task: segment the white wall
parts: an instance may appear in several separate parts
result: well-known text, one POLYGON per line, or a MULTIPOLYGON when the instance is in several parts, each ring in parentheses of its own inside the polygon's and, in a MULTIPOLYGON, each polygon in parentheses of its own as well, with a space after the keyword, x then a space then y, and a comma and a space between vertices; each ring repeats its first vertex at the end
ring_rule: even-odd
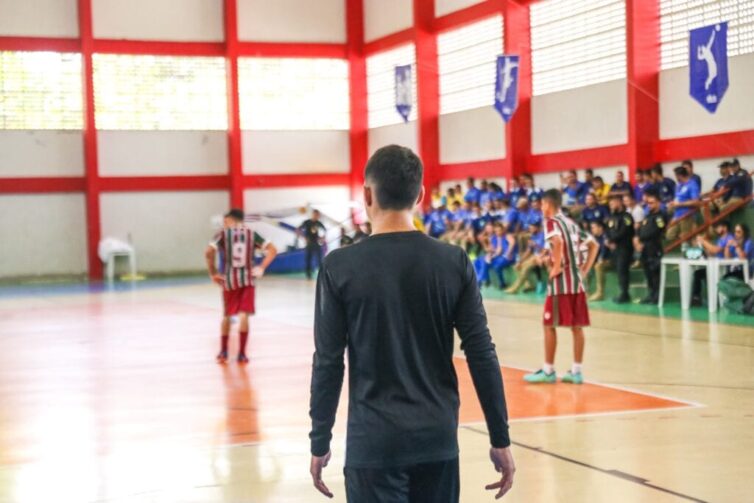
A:
POLYGON ((243 161, 244 172, 257 174, 284 173, 348 173, 350 165, 350 154, 349 131, 242 131, 243 161))
POLYGON ((470 6, 481 2, 484 0, 435 0, 435 16, 438 17, 470 6))
POLYGON ((78 37, 78 17, 77 0, 0 0, 0 35, 7 36, 67 37, 78 37))
POLYGON ((341 221, 346 220, 350 214, 350 210, 347 205, 350 199, 349 187, 345 186, 322 186, 316 187, 272 188, 268 189, 248 189, 244 191, 245 210, 252 213, 257 212, 267 212, 285 209, 304 207, 312 205, 328 215, 341 221))
POLYGON ((364 21, 365 39, 367 42, 413 27, 413 9, 412 0, 364 0, 364 21))
POLYGON ((83 176, 84 172, 83 151, 83 140, 81 131, 67 130, 0 130, 0 177, 76 176, 83 176))
POLYGON ((392 144, 396 144, 407 147, 411 149, 418 154, 418 136, 417 125, 415 121, 369 129, 368 134, 368 148, 370 156, 378 149, 384 146, 392 144))
POLYGON ((729 87, 715 114, 711 114, 689 95, 689 71, 687 66, 660 72, 660 138, 673 138, 704 135, 754 129, 754 57, 754 53, 729 58, 728 64, 729 74, 729 87))
MULTIPOLYGON (((706 192, 711 190, 716 182, 719 178, 719 171, 718 167, 721 162, 732 159, 732 157, 724 158, 692 159, 694 166, 694 173, 699 175, 702 179, 702 191, 706 192)), ((680 164, 683 159, 679 160, 663 163, 664 175, 671 178, 675 179, 673 169, 680 164)), ((748 155, 744 156, 738 156, 741 166, 748 171, 754 170, 754 155, 748 155)))
POLYGON ((146 272, 157 271, 161 272, 199 270, 204 268, 204 251, 213 234, 212 217, 224 213, 228 206, 228 194, 224 191, 188 191, 184 192, 147 192, 105 193, 100 196, 102 232, 102 238, 111 237, 127 240, 130 235, 136 250, 138 270, 146 272))
POLYGON ((238 32, 240 40, 284 42, 311 42, 344 43, 346 39, 345 16, 345 0, 238 0, 238 32))
POLYGON ((445 164, 500 159, 505 158, 506 153, 505 136, 505 126, 503 120, 493 107, 489 106, 450 114, 439 115, 440 163, 445 164))
POLYGON ((604 146, 623 144, 627 143, 627 100, 626 79, 614 81, 533 97, 531 105, 532 129, 532 154, 557 152, 604 146))
POLYGON ((83 194, 57 194, 31 195, 0 195, 0 234, 2 241, 0 248, 0 277, 32 276, 58 274, 84 274, 87 268, 85 200, 83 194))
POLYGON ((224 39, 222 0, 92 0, 93 31, 96 38, 183 41, 220 41, 224 39))
MULTIPOLYGON (((548 173, 534 174, 534 180, 536 185, 541 188, 546 190, 554 188, 561 188, 560 178, 561 172, 552 172, 548 173)), ((622 171, 628 180, 628 170, 627 166, 613 166, 611 167, 593 168, 594 175, 602 177, 606 184, 611 185, 615 182, 615 176, 618 171, 622 171)), ((585 174, 585 169, 580 170, 576 170, 578 179, 584 182, 585 174)))
POLYGON ((215 174, 226 174, 228 170, 227 133, 222 131, 98 131, 98 153, 100 174, 104 176, 127 176, 215 174))

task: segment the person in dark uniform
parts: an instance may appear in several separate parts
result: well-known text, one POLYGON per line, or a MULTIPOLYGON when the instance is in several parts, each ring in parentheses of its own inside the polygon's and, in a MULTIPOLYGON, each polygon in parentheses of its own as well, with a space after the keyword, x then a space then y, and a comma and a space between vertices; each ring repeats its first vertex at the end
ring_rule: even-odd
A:
POLYGON ((648 294, 640 303, 644 304, 654 304, 658 303, 661 262, 663 255, 663 248, 662 244, 668 221, 668 216, 661 208, 660 193, 655 189, 645 191, 645 196, 649 210, 649 214, 642 222, 639 228, 637 237, 634 243, 641 252, 641 262, 647 280, 648 294))
POLYGON ((629 287, 629 275, 634 251, 633 240, 635 234, 633 217, 626 211, 620 194, 614 194, 609 199, 610 213, 606 222, 607 226, 606 235, 608 248, 612 251, 612 258, 618 277, 620 291, 618 296, 612 300, 620 304, 630 302, 629 287))
POLYGON ((322 248, 326 231, 325 227, 320 220, 320 212, 315 209, 312 213, 311 218, 302 223, 299 227, 299 234, 303 236, 306 242, 306 254, 305 258, 307 278, 311 279, 313 273, 312 260, 316 255, 318 267, 321 264, 323 256, 323 252, 322 248))

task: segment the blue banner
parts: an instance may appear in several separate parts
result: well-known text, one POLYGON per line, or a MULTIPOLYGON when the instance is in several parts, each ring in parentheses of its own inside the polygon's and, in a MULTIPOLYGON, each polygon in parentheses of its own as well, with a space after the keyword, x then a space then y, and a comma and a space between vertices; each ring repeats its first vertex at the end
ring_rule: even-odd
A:
POLYGON ((715 113, 729 85, 728 76, 727 49, 727 22, 717 24, 690 30, 689 43, 689 65, 690 95, 711 113, 715 113))
POLYGON ((519 55, 504 55, 497 56, 496 71, 495 94, 495 101, 494 106, 505 122, 509 122, 516 110, 518 105, 518 87, 519 59, 519 55))
POLYGON ((395 103, 397 111, 402 117, 405 123, 407 122, 412 108, 412 65, 395 66, 395 103))

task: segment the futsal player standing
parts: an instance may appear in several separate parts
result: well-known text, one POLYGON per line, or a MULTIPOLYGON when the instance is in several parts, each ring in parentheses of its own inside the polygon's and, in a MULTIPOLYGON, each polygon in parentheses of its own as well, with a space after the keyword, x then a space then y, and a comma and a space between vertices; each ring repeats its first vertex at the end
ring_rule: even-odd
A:
POLYGON ((326 257, 318 276, 314 331, 315 345, 311 386, 311 473, 315 487, 326 496, 333 497, 322 479, 322 470, 329 462, 332 431, 344 376, 344 355, 347 348, 349 364, 349 408, 346 447, 345 477, 347 500, 352 503, 413 502, 458 503, 460 489, 457 433, 459 406, 458 382, 453 363, 454 329, 458 332, 489 431, 491 459, 502 479, 486 487, 500 497, 512 487, 514 463, 510 452, 506 406, 498 358, 492 342, 473 267, 463 249, 438 241, 414 229, 411 210, 423 199, 423 167, 418 157, 408 148, 393 145, 379 149, 366 164, 364 200, 373 229, 373 236, 348 248, 336 250, 326 257))
POLYGON ((524 380, 531 383, 555 383, 557 379, 554 367, 557 339, 556 327, 570 327, 573 336, 574 360, 571 370, 561 378, 563 382, 577 384, 584 383, 581 370, 585 343, 583 328, 590 325, 588 309, 583 281, 593 265, 599 249, 597 242, 561 211, 562 197, 560 190, 554 189, 546 191, 542 201, 542 209, 545 220, 545 238, 550 248, 551 262, 543 319, 545 346, 545 362, 542 368, 536 372, 524 376, 524 380), (586 262, 580 264, 578 259, 582 245, 589 247, 586 262))
POLYGON ((230 317, 238 315, 240 324, 239 331, 239 350, 237 358, 238 363, 247 363, 246 349, 249 327, 248 316, 255 313, 255 292, 254 279, 262 276, 277 254, 277 250, 273 244, 265 241, 260 235, 244 225, 244 212, 239 209, 231 209, 224 217, 223 228, 210 243, 205 254, 209 274, 213 281, 223 287, 223 296, 224 312, 221 325, 221 349, 217 357, 218 363, 225 363, 228 358, 228 344, 230 329, 230 317), (258 266, 254 266, 254 253, 255 249, 263 249, 265 253, 264 261, 258 266), (222 273, 218 272, 216 265, 216 256, 219 251, 223 266, 222 273))

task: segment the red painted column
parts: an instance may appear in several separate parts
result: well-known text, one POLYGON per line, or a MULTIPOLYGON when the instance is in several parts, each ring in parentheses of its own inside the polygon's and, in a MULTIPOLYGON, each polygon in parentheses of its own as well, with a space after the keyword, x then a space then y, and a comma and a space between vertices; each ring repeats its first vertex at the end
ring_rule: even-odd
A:
POLYGON ((238 64, 239 48, 237 22, 237 5, 236 0, 224 0, 224 12, 225 42, 228 117, 228 166, 230 178, 230 206, 236 208, 244 208, 243 185, 242 149, 239 98, 238 64))
POLYGON ((505 127, 506 153, 503 176, 508 180, 527 172, 528 163, 531 155, 531 112, 532 78, 530 21, 528 5, 522 5, 512 0, 503 0, 502 8, 504 29, 504 49, 506 54, 519 54, 518 85, 518 107, 514 115, 505 127))
POLYGON ((659 140, 659 83, 660 51, 659 4, 658 0, 626 0, 626 19, 628 127, 627 161, 630 179, 633 183, 636 169, 648 167, 654 163, 654 149, 659 140))
POLYGON ((90 280, 102 280, 102 263, 98 256, 98 246, 101 235, 100 206, 100 189, 98 167, 97 138, 93 81, 93 41, 91 0, 78 0, 79 29, 81 45, 82 65, 82 82, 84 119, 83 130, 85 177, 85 192, 87 227, 88 276, 90 280))
POLYGON ((364 53, 364 41, 363 0, 346 0, 347 54, 349 73, 350 130, 349 134, 350 152, 350 185, 351 199, 358 200, 362 198, 363 175, 368 155, 368 119, 366 61, 364 53))
POLYGON ((434 0, 413 0, 414 26, 414 37, 416 56, 417 99, 418 113, 418 135, 419 153, 425 167, 424 184, 427 195, 424 203, 429 204, 431 189, 439 183, 440 179, 439 138, 439 86, 438 59, 436 37, 433 31, 434 7, 434 0))

